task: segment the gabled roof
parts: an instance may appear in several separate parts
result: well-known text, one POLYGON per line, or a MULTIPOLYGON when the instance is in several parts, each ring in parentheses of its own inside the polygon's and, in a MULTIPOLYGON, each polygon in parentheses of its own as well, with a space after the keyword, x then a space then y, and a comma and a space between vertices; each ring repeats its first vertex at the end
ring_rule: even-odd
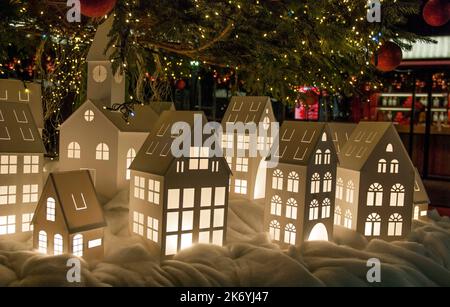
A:
POLYGON ((276 158, 278 157, 280 163, 299 165, 308 165, 310 157, 314 152, 318 141, 320 141, 323 133, 328 128, 325 123, 317 122, 287 121, 284 121, 280 129, 279 136, 279 148, 274 148, 274 154, 276 158))
MULTIPOLYGON (((171 150, 172 142, 176 139, 172 137, 171 132, 172 125, 177 122, 185 122, 191 127, 192 135, 191 144, 193 144, 194 132, 194 115, 200 114, 202 118, 202 124, 204 125, 208 122, 203 112, 193 111, 164 111, 157 122, 139 151, 136 157, 132 163, 130 169, 162 176, 164 176, 175 158, 172 154, 171 150)), ((210 136, 206 135, 203 135, 203 142, 210 136)))
MULTIPOLYGON (((106 226, 102 208, 97 198, 95 189, 88 170, 79 170, 74 171, 50 173, 47 182, 53 184, 56 191, 57 200, 60 205, 69 233, 76 233, 106 226)), ((45 205, 46 201, 40 200, 39 206, 45 205)))
POLYGON ((28 104, 15 102, 0 102, 0 152, 5 153, 45 153, 46 151, 28 104))
POLYGON ((326 124, 329 126, 332 137, 332 140, 334 144, 336 151, 338 155, 340 154, 341 150, 347 141, 349 140, 350 136, 357 125, 353 123, 344 123, 334 122, 330 122, 326 124))
POLYGON ((109 33, 111 31, 114 20, 115 19, 111 16, 104 22, 98 26, 97 30, 87 56, 87 61, 109 61, 111 55, 114 51, 114 48, 112 47, 107 50, 106 49, 110 40, 109 33))
MULTIPOLYGON (((394 126, 389 122, 360 122, 354 130, 349 139, 343 147, 339 156, 340 166, 343 168, 359 171, 363 168, 365 164, 380 141, 386 133, 390 133, 394 138, 398 138, 399 144, 403 144, 394 126)), ((405 155, 407 155, 406 151, 402 145, 401 147, 405 155)))
POLYGON ((263 115, 265 107, 270 101, 270 97, 260 96, 234 96, 231 100, 223 117, 222 125, 225 129, 226 123, 230 122, 232 123, 241 122, 245 124, 252 122, 258 123, 261 119, 263 115))
POLYGON ((430 204, 430 200, 420 175, 416 167, 415 169, 415 182, 413 200, 414 204, 425 203, 430 204))

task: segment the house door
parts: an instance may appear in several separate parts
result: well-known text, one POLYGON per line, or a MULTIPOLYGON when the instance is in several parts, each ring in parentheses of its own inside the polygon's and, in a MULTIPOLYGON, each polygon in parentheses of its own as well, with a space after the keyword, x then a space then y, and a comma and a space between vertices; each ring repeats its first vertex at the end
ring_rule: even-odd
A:
POLYGON ((96 185, 96 169, 82 168, 79 169, 82 170, 88 170, 89 172, 94 185, 95 187, 96 185))
POLYGON ((263 158, 263 160, 261 160, 259 164, 255 182, 254 187, 254 199, 260 199, 265 197, 266 176, 266 162, 263 158))
POLYGON ((326 228, 324 224, 322 223, 317 223, 313 228, 309 236, 308 241, 328 241, 328 233, 326 228))

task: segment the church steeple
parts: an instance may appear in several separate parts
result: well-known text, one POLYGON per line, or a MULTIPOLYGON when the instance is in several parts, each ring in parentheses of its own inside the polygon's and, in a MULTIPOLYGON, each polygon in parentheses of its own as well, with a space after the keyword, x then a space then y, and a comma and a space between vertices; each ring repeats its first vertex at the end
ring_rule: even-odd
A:
POLYGON ((87 56, 88 67, 87 90, 87 98, 98 104, 108 107, 115 103, 123 103, 125 98, 125 81, 123 75, 118 73, 113 76, 112 67, 110 60, 110 55, 114 52, 114 48, 111 47, 107 50, 109 39, 108 35, 113 25, 113 17, 109 17, 106 21, 99 26, 96 32, 94 39, 87 56))

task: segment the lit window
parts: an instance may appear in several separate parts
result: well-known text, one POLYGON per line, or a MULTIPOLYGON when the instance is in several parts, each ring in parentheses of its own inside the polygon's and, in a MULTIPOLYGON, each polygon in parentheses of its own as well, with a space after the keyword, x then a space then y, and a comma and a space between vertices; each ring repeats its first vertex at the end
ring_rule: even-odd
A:
POLYGON ((211 171, 214 172, 219 172, 219 161, 212 161, 211 166, 211 171))
POLYGON ((179 160, 178 162, 177 160, 176 168, 176 172, 179 173, 183 173, 184 171, 184 162, 183 160, 179 160))
POLYGON ((322 139, 320 139, 324 142, 328 141, 327 140, 327 136, 326 133, 323 133, 322 135, 322 139))
POLYGON ((354 200, 354 193, 355 187, 353 181, 352 182, 351 180, 347 182, 346 197, 346 202, 352 204, 354 200))
POLYGON ((84 115, 84 119, 88 122, 92 122, 94 119, 94 112, 91 110, 89 109, 85 111, 84 115))
POLYGON ((248 172, 248 158, 237 158, 236 161, 236 171, 243 172, 248 172))
POLYGON ((89 249, 101 246, 102 244, 102 240, 100 237, 99 239, 89 240, 88 243, 88 247, 89 249))
POLYGON ((319 203, 318 201, 314 199, 311 203, 310 205, 309 212, 309 220, 314 220, 318 219, 319 215, 319 203))
POLYGON ((381 216, 375 213, 371 213, 367 218, 365 224, 365 235, 368 236, 378 236, 380 235, 381 221, 381 216))
POLYGON ((223 230, 215 230, 214 232, 213 230, 212 243, 213 244, 221 246, 223 242, 223 230))
POLYGON ((0 205, 11 204, 15 204, 16 202, 16 186, 11 186, 0 186, 0 205))
POLYGON ((335 210, 334 219, 334 224, 337 225, 341 225, 342 210, 341 209, 339 206, 336 206, 335 210))
POLYGON ((228 165, 231 171, 232 167, 232 157, 226 157, 226 160, 228 165))
POLYGON ((395 174, 397 174, 399 171, 399 161, 395 159, 391 161, 390 168, 390 173, 395 174))
POLYGON ((59 234, 55 234, 54 237, 54 255, 59 255, 63 254, 63 237, 59 234))
POLYGON ((320 193, 320 175, 318 173, 314 173, 312 176, 311 183, 311 194, 320 193))
POLYGON ((170 189, 168 190, 167 203, 168 209, 175 209, 179 208, 180 204, 180 189, 170 189))
POLYGON ((48 199, 47 197, 46 208, 46 219, 49 221, 55 221, 56 213, 56 202, 54 198, 50 197, 48 199))
POLYGON ((249 147, 250 137, 247 135, 238 135, 237 138, 237 149, 245 150, 249 149, 249 147))
POLYGON ((287 187, 287 191, 297 193, 299 190, 299 176, 297 172, 291 171, 288 175, 287 187))
POLYGON ((284 242, 291 245, 295 245, 296 237, 296 229, 294 225, 290 223, 286 225, 285 230, 284 238, 284 242))
POLYGON ((331 151, 328 149, 326 149, 324 155, 324 164, 331 164, 331 151))
POLYGON ((101 143, 97 145, 96 150, 96 159, 99 160, 109 160, 109 149, 108 145, 104 143, 101 143))
POLYGON ((332 176, 330 172, 327 172, 324 176, 323 188, 323 192, 331 192, 332 188, 332 176))
POLYGON ((402 230, 403 220, 401 215, 397 213, 393 213, 389 218, 388 227, 388 236, 401 236, 402 234, 402 230))
POLYGON ((136 152, 134 148, 130 148, 127 153, 126 160, 126 180, 129 180, 131 177, 131 170, 129 169, 132 163, 136 156, 136 152))
POLYGON ((223 134, 222 137, 222 148, 225 149, 233 149, 233 139, 234 135, 232 134, 223 134))
POLYGON ((22 214, 22 232, 24 232, 33 231, 33 227, 32 222, 31 224, 34 214, 35 213, 24 213, 26 214, 22 214))
POLYGON ((419 206, 415 206, 414 208, 414 212, 413 219, 415 220, 419 220, 420 210, 419 206))
POLYGON ((292 219, 297 219, 297 202, 294 198, 290 198, 287 200, 286 207, 286 217, 292 219))
POLYGON ((28 155, 24 156, 24 173, 39 173, 39 156, 31 156, 28 155))
POLYGON ((349 229, 353 228, 352 227, 352 214, 348 208, 345 212, 344 221, 344 227, 345 227, 349 229))
POLYGON ((144 234, 144 215, 141 213, 134 211, 133 214, 133 233, 143 236, 144 234))
POLYGON ((367 195, 367 206, 382 206, 383 192, 383 188, 379 183, 375 183, 370 185, 367 195))
POLYGON ((73 255, 80 257, 84 256, 83 255, 83 236, 80 234, 78 234, 73 237, 72 251, 73 249, 73 255))
POLYGON ((400 207, 404 206, 405 189, 403 185, 399 184, 395 184, 391 189, 390 200, 390 206, 400 206, 400 207))
POLYGON ((77 142, 70 142, 68 146, 68 158, 73 159, 80 159, 80 155, 81 151, 80 146, 77 142))
POLYGON ((322 152, 319 148, 316 152, 315 157, 315 164, 318 165, 322 164, 322 152))
POLYGON ((179 212, 169 212, 167 213, 166 226, 166 231, 168 232, 172 232, 179 231, 179 212))
POLYGON ((271 199, 271 207, 270 212, 272 215, 281 216, 281 212, 282 202, 281 198, 277 195, 274 195, 271 199))
POLYGON ((200 229, 210 228, 211 226, 211 217, 212 211, 211 209, 207 209, 205 210, 201 210, 200 213, 200 221, 199 225, 200 229))
POLYGON ((205 147, 191 147, 190 150, 189 169, 191 170, 195 170, 199 169, 204 170, 208 169, 209 152, 209 148, 205 147))
POLYGON ((224 187, 216 187, 215 189, 215 193, 214 202, 215 206, 224 206, 225 204, 226 188, 224 187))
POLYGON ((25 203, 34 203, 38 201, 38 186, 37 184, 33 184, 31 185, 23 185, 22 198, 22 202, 25 203))
POLYGON ((17 156, 13 155, 1 155, 0 158, 0 174, 16 174, 17 172, 17 156))
POLYGON ((192 246, 193 236, 193 234, 191 233, 185 233, 181 234, 181 239, 180 250, 187 248, 191 246, 192 246))
POLYGON ((158 221, 156 218, 148 217, 147 220, 147 237, 148 239, 157 243, 158 243, 158 221))
POLYGON ((195 189, 191 188, 185 188, 187 189, 183 189, 183 205, 182 203, 183 208, 192 208, 194 207, 195 189))
POLYGON ((258 136, 258 138, 257 149, 261 151, 270 149, 273 143, 273 137, 263 136, 258 136))
POLYGON ((269 225, 269 235, 271 240, 281 241, 280 240, 280 229, 281 227, 279 222, 275 220, 272 220, 269 225))
POLYGON ((235 193, 240 194, 247 194, 247 180, 243 180, 237 179, 235 181, 235 193))
POLYGON ((134 197, 140 199, 144 200, 145 198, 145 179, 144 177, 136 176, 134 178, 134 197))
POLYGON ((378 163, 378 173, 386 173, 387 169, 387 161, 384 159, 380 159, 378 163))
POLYGON ((209 188, 201 188, 201 201, 200 205, 203 207, 207 207, 211 206, 212 192, 212 188, 208 187, 209 188))
POLYGON ((178 235, 167 235, 166 238, 165 255, 172 255, 176 254, 178 247, 178 235))
POLYGON ((16 216, 14 215, 11 215, 7 216, 0 216, 0 235, 10 234, 14 234, 16 231, 16 216))
POLYGON ((218 227, 223 227, 224 225, 224 209, 222 208, 218 209, 214 209, 213 227, 217 228, 218 227))
POLYGON ((343 182, 342 178, 338 178, 337 180, 336 187, 336 195, 335 195, 337 199, 343 199, 343 182))
POLYGON ((41 253, 46 254, 47 252, 47 234, 45 231, 41 230, 38 235, 38 251, 41 253))
POLYGON ((386 152, 393 152, 393 145, 392 144, 388 144, 386 148, 386 152))
POLYGON ((148 200, 149 202, 157 205, 159 204, 160 194, 160 182, 156 180, 150 179, 149 178, 148 185, 148 200))
POLYGON ((283 188, 283 172, 280 170, 278 169, 273 172, 272 183, 272 187, 273 189, 282 190, 283 188))
POLYGON ((322 203, 321 218, 329 218, 331 214, 331 202, 329 198, 325 198, 322 203))

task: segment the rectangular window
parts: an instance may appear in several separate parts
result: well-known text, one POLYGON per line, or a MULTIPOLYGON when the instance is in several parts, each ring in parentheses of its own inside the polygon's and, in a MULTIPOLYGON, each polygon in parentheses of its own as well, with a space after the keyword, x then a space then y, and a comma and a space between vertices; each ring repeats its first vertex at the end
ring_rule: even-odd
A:
POLYGON ((177 253, 178 245, 178 235, 167 235, 166 238, 165 255, 173 255, 177 253))
POLYGON ((159 224, 158 219, 150 217, 148 217, 147 220, 147 237, 148 239, 157 243, 158 243, 158 229, 159 224))
POLYGON ((194 206, 195 189, 191 188, 188 188, 183 190, 183 208, 193 208, 194 206))
POLYGON ((209 209, 205 209, 200 211, 200 222, 199 226, 201 230, 202 229, 210 228, 211 224, 211 211, 213 211, 209 209))
POLYGON ((134 197, 140 199, 144 200, 145 198, 145 179, 144 177, 136 176, 134 178, 134 197))
POLYGON ((181 173, 184 172, 184 161, 177 161, 177 173, 181 173))
POLYGON ((192 147, 191 146, 190 151, 189 170, 195 170, 199 169, 204 170, 208 169, 209 152, 209 148, 205 147, 192 147))
POLYGON ((16 223, 16 219, 15 215, 10 215, 8 216, 0 216, 0 235, 10 234, 14 234, 16 232, 16 228, 15 223, 16 223))
POLYGON ((34 203, 38 201, 38 186, 37 184, 34 184, 30 185, 23 185, 22 198, 23 198, 22 201, 24 203, 34 203))
POLYGON ((211 206, 212 190, 212 188, 202 188, 201 191, 201 205, 202 207, 206 207, 211 206))
POLYGON ((16 202, 16 186, 0 186, 0 205, 11 204, 15 204, 16 202))
POLYGON ((223 134, 222 137, 222 149, 233 149, 233 139, 234 135, 232 134, 223 134))
POLYGON ((238 135, 237 138, 237 149, 246 150, 250 149, 249 148, 250 137, 247 135, 238 135))
POLYGON ((222 245, 223 241, 223 230, 215 230, 217 231, 213 231, 213 237, 212 244, 218 245, 222 245))
POLYGON ((214 212, 214 216, 213 227, 223 227, 224 223, 224 209, 222 208, 220 209, 215 209, 214 212))
POLYGON ((210 243, 210 231, 201 231, 199 234, 199 243, 207 244, 210 243))
POLYGON ((34 173, 39 173, 39 156, 31 156, 28 155, 24 156, 24 172, 25 174, 34 173))
POLYGON ((247 194, 247 180, 243 180, 237 179, 235 181, 235 193, 240 194, 247 194))
POLYGON ((236 161, 236 171, 243 172, 248 172, 248 158, 237 158, 236 161))
POLYGON ((144 234, 144 215, 141 213, 135 211, 133 214, 133 232, 139 235, 143 236, 144 234))
POLYGON ((188 231, 193 229, 193 217, 194 213, 193 210, 189 210, 187 211, 183 211, 182 214, 182 225, 181 230, 184 231, 188 231))
POLYGON ((219 161, 212 161, 211 166, 211 171, 214 172, 218 172, 219 170, 219 161))
POLYGON ((150 179, 149 178, 148 184, 149 182, 148 191, 148 201, 151 203, 159 205, 160 193, 160 182, 156 180, 150 179))
POLYGON ((192 233, 185 233, 181 235, 181 244, 180 249, 184 249, 189 247, 192 246, 192 241, 193 237, 192 233))
POLYGON ((215 190, 215 195, 214 202, 215 206, 224 206, 225 204, 225 196, 226 188, 224 187, 216 187, 215 190))
POLYGON ((0 174, 16 174, 17 172, 17 156, 15 155, 1 155, 0 158, 0 174))
POLYGON ((88 247, 89 249, 92 248, 98 247, 102 245, 102 239, 100 238, 92 240, 90 240, 88 242, 88 247))
POLYGON ((166 231, 169 232, 174 232, 179 230, 179 225, 178 227, 179 221, 179 212, 168 212, 167 214, 167 218, 166 231))
POLYGON ((169 189, 168 192, 168 200, 167 198, 168 209, 175 209, 179 208, 180 204, 180 189, 169 189))
POLYGON ((32 213, 24 213, 26 214, 22 214, 22 232, 34 231, 33 230, 33 225, 31 224, 34 214, 32 213))

